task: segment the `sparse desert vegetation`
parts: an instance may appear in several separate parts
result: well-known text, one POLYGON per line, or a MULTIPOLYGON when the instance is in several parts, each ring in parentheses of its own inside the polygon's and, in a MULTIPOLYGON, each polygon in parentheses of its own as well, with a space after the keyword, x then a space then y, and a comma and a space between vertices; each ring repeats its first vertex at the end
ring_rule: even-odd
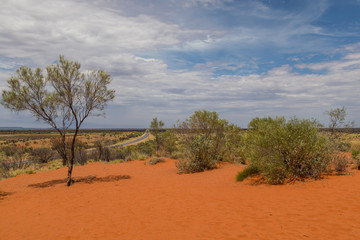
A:
MULTIPOLYGON (((350 169, 359 169, 360 134, 349 131, 345 132, 330 128, 324 129, 318 121, 293 118, 289 120, 281 117, 273 118, 253 118, 246 130, 219 118, 217 113, 204 110, 200 110, 195 112, 183 122, 179 121, 172 129, 163 129, 164 123, 155 117, 150 125, 151 137, 135 145, 117 148, 111 148, 111 146, 133 140, 140 136, 144 130, 132 131, 88 129, 80 132, 75 143, 75 153, 74 164, 83 165, 89 162, 101 161, 107 163, 119 163, 134 160, 144 160, 149 159, 156 164, 156 159, 170 158, 177 159, 175 163, 179 173, 194 173, 218 168, 223 163, 247 164, 247 168, 236 177, 239 182, 250 176, 257 175, 272 184, 281 184, 288 181, 312 178, 317 179, 332 172, 339 174, 348 174, 350 169)), ((6 178, 23 173, 32 173, 65 166, 64 155, 69 155, 71 151, 71 143, 69 138, 66 142, 66 149, 65 153, 60 138, 49 130, 20 130, 14 131, 4 130, 0 135, 1 178, 6 178), (34 148, 32 144, 35 140, 39 146, 34 148)))
MULTIPOLYGON (((343 235, 347 232, 346 228, 350 223, 357 230, 359 199, 353 194, 360 182, 359 168, 360 134, 353 131, 342 132, 335 129, 335 133, 321 127, 317 121, 293 118, 289 120, 281 117, 273 118, 254 118, 245 130, 220 118, 216 112, 198 110, 184 121, 180 121, 172 129, 164 129, 162 124, 151 124, 150 133, 157 132, 144 140, 127 146, 111 148, 111 146, 132 141, 143 135, 145 130, 114 130, 86 129, 80 131, 76 141, 74 164, 77 173, 73 179, 77 187, 69 191, 66 185, 63 151, 70 152, 71 144, 67 143, 63 150, 59 137, 48 130, 19 130, 11 132, 0 131, 1 178, 0 209, 9 218, 0 222, 1 235, 7 239, 17 239, 23 234, 33 237, 35 231, 42 231, 42 238, 60 237, 66 238, 63 225, 52 231, 44 231, 42 218, 46 218, 50 227, 59 224, 52 217, 77 219, 70 224, 77 227, 70 235, 78 240, 90 235, 110 239, 122 236, 132 239, 140 239, 144 236, 151 239, 164 239, 174 232, 185 239, 194 239, 199 229, 191 226, 202 226, 202 234, 208 239, 221 239, 225 235, 242 238, 257 239, 262 234, 273 237, 281 235, 287 238, 301 239, 306 235, 315 239, 330 238, 332 229, 326 221, 339 221, 339 216, 329 216, 329 209, 340 209, 346 204, 337 230, 343 235), (100 215, 123 226, 115 229, 104 223, 100 215), (134 230, 139 221, 147 224, 152 230, 134 230), (315 223, 318 228, 308 228, 301 224, 304 218, 315 223), (239 212, 253 217, 245 221, 237 221, 239 212), (12 231, 16 226, 15 222, 24 225, 21 231, 12 231), (145 212, 149 213, 141 220, 133 218, 145 212), (77 228, 94 230, 86 234, 77 228), (66 211, 67 206, 73 204, 73 211, 66 211), (17 214, 9 213, 17 205, 17 214), (277 188, 271 185, 289 183, 277 188), (282 224, 274 229, 274 224, 282 224), (222 230, 214 231, 217 226, 222 230), (328 191, 329 185, 333 191, 328 191)), ((352 236, 357 236, 360 232, 354 230, 352 236)))
MULTIPOLYGON (((5 178, 12 177, 20 174, 57 169, 66 165, 63 159, 64 153, 60 138, 55 134, 48 133, 49 130, 6 130, 0 131, 0 177, 5 178), (37 145, 31 145, 36 140, 37 145)), ((118 144, 123 144, 138 138, 144 134, 143 130, 119 130, 115 129, 111 130, 87 129, 80 133, 75 146, 75 165, 83 165, 88 162, 101 161, 109 162, 114 160, 121 161, 126 161, 145 158, 152 155, 154 151, 153 139, 146 143, 142 143, 137 146, 129 146, 121 148, 107 149, 106 147, 118 144)), ((70 144, 67 140, 67 155, 70 151, 70 144)))

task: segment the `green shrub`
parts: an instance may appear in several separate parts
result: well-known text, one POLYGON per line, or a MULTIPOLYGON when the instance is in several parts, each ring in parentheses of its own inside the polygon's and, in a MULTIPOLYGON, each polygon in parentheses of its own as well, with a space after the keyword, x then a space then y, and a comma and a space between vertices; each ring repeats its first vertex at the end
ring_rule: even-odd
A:
POLYGON ((177 145, 178 139, 175 133, 169 130, 167 130, 161 134, 162 138, 162 144, 164 149, 170 156, 178 150, 178 143, 177 145))
POLYGON ((246 162, 244 154, 245 149, 244 142, 244 133, 238 126, 231 124, 226 127, 225 134, 225 150, 223 158, 223 161, 245 164, 246 162))
POLYGON ((144 160, 149 157, 145 154, 136 150, 132 151, 131 152, 129 155, 126 155, 125 160, 125 161, 140 160, 144 160))
POLYGON ((341 174, 342 173, 346 172, 347 169, 346 168, 349 161, 345 154, 339 153, 338 154, 334 154, 333 159, 334 169, 336 172, 341 174))
POLYGON ((249 177, 259 173, 259 169, 256 167, 252 165, 248 166, 240 172, 238 174, 236 177, 236 181, 242 181, 249 177))
POLYGON ((180 173, 190 173, 199 172, 216 168, 220 157, 222 157, 215 150, 214 152, 215 146, 214 147, 215 142, 210 138, 206 138, 206 136, 202 134, 195 136, 192 143, 190 146, 190 158, 187 160, 179 160, 176 165, 178 168, 180 173))
POLYGON ((352 158, 356 159, 357 158, 358 158, 360 151, 356 149, 353 149, 352 152, 352 158))
POLYGON ((351 144, 349 142, 345 142, 335 139, 337 140, 333 140, 334 148, 339 151, 344 152, 349 152, 351 148, 351 144))
POLYGON ((150 159, 148 163, 150 165, 156 165, 158 163, 163 162, 166 160, 164 158, 154 157, 150 159))
POLYGON ((137 151, 150 157, 151 156, 155 154, 155 149, 156 144, 154 140, 149 140, 151 141, 142 142, 134 146, 136 150, 137 151))
POLYGON ((227 121, 219 118, 217 113, 204 110, 196 111, 190 117, 183 122, 177 124, 176 128, 176 132, 179 137, 179 141, 185 156, 189 160, 179 160, 176 164, 180 173, 190 173, 204 171, 204 170, 216 168, 218 162, 223 160, 225 155, 225 139, 224 135, 225 129, 228 124, 227 121))
POLYGON ((276 118, 274 119, 270 118, 256 118, 251 121, 249 125, 249 129, 246 139, 246 156, 252 166, 257 167, 261 173, 270 184, 280 184, 284 182, 286 178, 293 177, 297 177, 306 178, 304 177, 318 178, 323 172, 327 170, 331 162, 332 152, 328 140, 324 137, 319 135, 316 128, 318 125, 315 121, 305 120, 301 120, 294 118, 287 122, 284 118, 276 118))
POLYGON ((353 158, 356 165, 356 167, 359 171, 360 169, 360 150, 356 149, 353 149, 352 152, 352 158, 353 158))
POLYGON ((185 155, 183 151, 178 150, 176 151, 171 153, 169 157, 175 159, 184 159, 185 157, 185 155))
POLYGON ((111 156, 112 160, 125 160, 126 156, 127 156, 127 152, 125 151, 128 151, 124 148, 117 148, 112 150, 111 151, 111 156))
POLYGON ((42 148, 37 148, 33 149, 31 153, 32 157, 32 158, 35 162, 42 163, 46 163, 53 158, 55 154, 54 151, 49 148, 41 147, 42 148))

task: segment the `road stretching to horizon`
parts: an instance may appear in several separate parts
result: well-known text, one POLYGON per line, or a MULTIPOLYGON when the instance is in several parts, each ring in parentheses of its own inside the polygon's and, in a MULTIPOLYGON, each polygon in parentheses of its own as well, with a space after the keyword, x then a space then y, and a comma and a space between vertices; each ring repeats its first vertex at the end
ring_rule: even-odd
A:
MULTIPOLYGON (((138 138, 135 139, 128 142, 123 143, 119 144, 117 144, 109 146, 104 146, 104 148, 109 148, 111 149, 121 147, 127 146, 129 145, 138 143, 147 138, 150 136, 149 131, 150 130, 146 130, 144 134, 138 138)), ((29 160, 31 159, 22 161, 22 164, 28 164, 26 163, 36 162, 33 160, 29 160)), ((86 153, 90 153, 98 150, 95 148, 94 148, 92 149, 85 150, 86 153)))
MULTIPOLYGON (((150 130, 146 130, 144 134, 145 135, 143 135, 138 138, 131 141, 119 144, 117 144, 109 146, 104 146, 104 148, 108 148, 111 149, 115 148, 122 147, 130 145, 141 142, 143 140, 149 137, 150 136, 149 131, 150 130)), ((87 153, 93 152, 98 150, 95 147, 94 149, 91 149, 85 150, 87 153)))

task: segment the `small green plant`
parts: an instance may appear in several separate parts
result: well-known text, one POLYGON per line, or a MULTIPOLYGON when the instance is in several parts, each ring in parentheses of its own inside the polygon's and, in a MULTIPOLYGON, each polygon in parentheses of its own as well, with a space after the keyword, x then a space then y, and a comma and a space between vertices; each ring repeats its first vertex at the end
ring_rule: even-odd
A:
POLYGON ((259 173, 259 169, 254 166, 248 166, 240 172, 238 174, 236 177, 236 181, 242 181, 246 179, 247 178, 259 173))
POLYGON ((150 165, 157 165, 155 164, 163 162, 166 160, 164 158, 158 157, 154 157, 150 159, 148 163, 150 165))
POLYGON ((176 135, 173 131, 169 130, 164 131, 166 132, 161 133, 162 142, 162 146, 165 151, 171 156, 174 152, 178 150, 178 143, 177 145, 178 139, 176 135))
POLYGON ((26 170, 25 173, 28 174, 34 174, 36 172, 33 170, 26 170))
POLYGON ((136 150, 137 151, 149 157, 155 154, 155 150, 156 142, 153 140, 149 140, 151 141, 142 142, 138 144, 135 146, 134 147, 136 150))
POLYGON ((164 123, 160 120, 157 119, 157 117, 155 117, 150 124, 150 130, 153 135, 154 135, 156 144, 156 148, 157 152, 159 150, 161 145, 162 145, 162 134, 161 136, 160 132, 164 126, 164 123))
POLYGON ((190 158, 187 160, 180 160, 176 162, 176 166, 179 170, 180 173, 188 173, 201 172, 205 170, 208 170, 216 168, 220 156, 215 151, 214 153, 215 144, 213 140, 205 137, 205 135, 201 134, 194 138, 192 143, 190 147, 190 158))
POLYGON ((334 154, 333 159, 334 169, 337 173, 341 174, 345 173, 347 169, 346 168, 349 161, 349 160, 346 156, 346 155, 342 153, 337 153, 339 154, 334 154))
POLYGON ((354 158, 355 159, 359 157, 360 151, 356 149, 353 149, 352 152, 352 158, 354 158))
POLYGON ((185 156, 184 152, 177 150, 179 151, 172 152, 169 157, 175 159, 184 159, 185 157, 185 156))
POLYGON ((244 140, 244 136, 243 132, 240 127, 239 127, 235 125, 231 124, 227 126, 226 125, 225 136, 225 148, 226 150, 224 154, 223 161, 233 162, 238 163, 245 164, 246 162, 244 154, 245 148, 244 140))

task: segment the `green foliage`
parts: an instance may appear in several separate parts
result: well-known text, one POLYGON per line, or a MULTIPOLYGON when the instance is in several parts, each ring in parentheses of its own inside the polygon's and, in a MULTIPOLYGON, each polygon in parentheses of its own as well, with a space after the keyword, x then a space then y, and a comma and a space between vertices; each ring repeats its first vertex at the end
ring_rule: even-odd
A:
POLYGON ((231 125, 226 126, 225 133, 225 152, 224 156, 223 161, 233 162, 245 164, 246 163, 245 159, 245 152, 244 131, 243 131, 237 126, 233 124, 229 124, 231 125))
MULTIPOLYGON (((54 137, 53 139, 52 137, 50 141, 51 145, 51 149, 57 152, 61 158, 64 167, 67 163, 68 156, 70 156, 71 155, 72 141, 70 138, 66 138, 65 141, 65 147, 64 149, 64 144, 61 137, 54 137)), ((83 165, 86 161, 85 160, 85 153, 81 153, 79 152, 84 151, 85 147, 84 143, 77 139, 76 140, 74 144, 75 157, 74 161, 79 164, 83 165)))
POLYGON ((351 148, 351 144, 348 142, 338 140, 334 140, 336 141, 333 141, 333 147, 339 151, 344 152, 349 152, 351 148))
POLYGON ((17 148, 16 145, 5 145, 7 146, 3 146, 1 149, 2 152, 8 157, 12 156, 17 152, 17 148))
MULTIPOLYGON (((184 168, 183 170, 179 168, 179 172, 186 173, 200 172, 202 171, 216 168, 218 161, 221 156, 214 150, 216 148, 214 140, 210 138, 206 138, 205 134, 201 134, 194 137, 191 145, 190 146, 190 151, 191 157, 188 162, 188 169, 184 168)), ((183 168, 187 164, 182 164, 183 168)))
POLYGON ((236 177, 236 181, 242 181, 249 177, 259 173, 259 169, 255 166, 253 165, 249 165, 251 166, 248 166, 240 172, 238 174, 236 177))
POLYGON ((178 144, 177 146, 178 139, 176 135, 173 131, 168 130, 164 132, 163 131, 162 136, 163 142, 162 142, 164 150, 171 155, 178 150, 178 144))
POLYGON ((68 178, 67 183, 69 187, 72 184, 71 175, 75 158, 75 142, 79 129, 86 118, 91 114, 98 115, 103 111, 107 103, 115 97, 115 91, 107 89, 111 79, 109 74, 102 70, 90 71, 83 73, 80 70, 80 63, 73 61, 67 60, 64 56, 60 56, 58 63, 46 67, 46 78, 43 74, 42 69, 38 68, 34 70, 25 66, 22 67, 16 71, 17 75, 13 76, 7 81, 9 90, 3 90, 1 103, 7 108, 14 111, 28 111, 39 120, 48 124, 58 132, 61 137, 63 148, 63 158, 68 166, 68 178), (67 153, 65 139, 71 126, 75 128, 71 143, 71 155, 67 153), (94 110, 99 112, 94 114, 94 110))
POLYGON ((150 124, 150 130, 153 135, 154 135, 156 143, 156 148, 158 151, 162 143, 162 138, 160 132, 162 129, 164 125, 164 123, 160 120, 157 119, 157 117, 155 117, 150 124))
POLYGON ((352 151, 352 158, 354 158, 354 159, 359 157, 360 151, 360 150, 354 149, 352 151))
POLYGON ((27 161, 25 161, 26 151, 25 153, 25 148, 21 147, 18 147, 13 155, 7 158, 7 159, 0 162, 0 178, 4 178, 13 177, 18 175, 24 173, 24 171, 30 167, 33 167, 37 164, 32 164, 31 162, 27 161))
POLYGON ((135 150, 136 151, 132 151, 130 155, 126 156, 125 161, 138 160, 144 160, 149 157, 145 154, 135 150))
POLYGON ((325 112, 325 114, 329 116, 330 124, 329 122, 330 137, 333 142, 335 142, 336 145, 340 145, 339 144, 336 140, 339 138, 340 134, 340 133, 335 130, 338 128, 346 128, 353 127, 354 123, 354 122, 345 123, 345 119, 347 115, 347 112, 345 107, 340 108, 330 109, 331 110, 325 112))
POLYGON ((97 151, 97 155, 95 155, 95 160, 99 161, 103 161, 108 162, 111 160, 111 153, 109 148, 105 147, 104 146, 102 141, 98 141, 95 143, 97 151))
POLYGON ((317 131, 318 122, 307 120, 301 120, 294 118, 287 122, 284 118, 276 118, 274 119, 270 118, 255 118, 249 124, 249 130, 246 141, 247 147, 246 155, 251 165, 259 169, 260 173, 267 179, 269 183, 276 184, 280 184, 284 182, 287 177, 307 177, 318 178, 329 166, 331 162, 331 148, 326 138, 319 135, 317 131))
POLYGON ((227 121, 219 118, 217 113, 204 110, 200 110, 194 112, 190 117, 183 122, 177 122, 176 131, 179 136, 179 140, 186 156, 189 160, 179 160, 176 165, 181 173, 189 173, 202 171, 210 169, 216 168, 218 162, 224 159, 225 151, 225 129, 228 124, 227 121))
POLYGON ((155 152, 155 142, 153 141, 146 141, 135 145, 118 148, 112 149, 102 146, 100 148, 101 154, 99 154, 99 145, 101 144, 98 144, 98 150, 96 154, 93 153, 91 157, 89 158, 93 158, 96 161, 100 160, 102 161, 109 162, 113 162, 116 160, 119 162, 124 162, 134 160, 144 160, 149 157, 153 155, 155 152))
POLYGON ((334 154, 332 162, 334 166, 334 170, 338 173, 341 174, 346 172, 347 171, 347 167, 349 160, 347 156, 345 154, 341 153, 336 153, 338 154, 334 154))
POLYGON ((157 165, 155 164, 160 163, 165 161, 164 158, 158 157, 154 157, 150 159, 148 163, 150 165, 157 165))
POLYGON ((150 157, 151 156, 155 154, 155 150, 156 142, 152 141, 154 140, 149 140, 151 141, 142 142, 134 146, 135 150, 150 157))

